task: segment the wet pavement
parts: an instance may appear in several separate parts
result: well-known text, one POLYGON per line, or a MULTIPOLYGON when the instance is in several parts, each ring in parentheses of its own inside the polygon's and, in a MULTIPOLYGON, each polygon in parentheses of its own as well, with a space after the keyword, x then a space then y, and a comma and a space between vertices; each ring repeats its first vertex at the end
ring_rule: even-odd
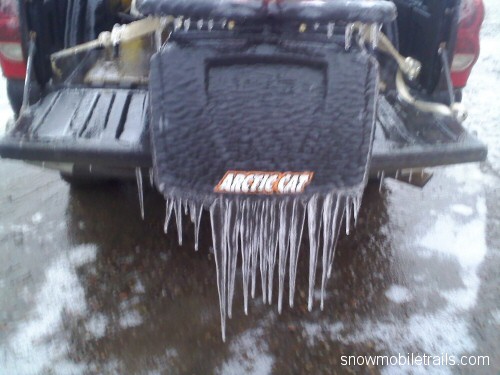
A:
MULTIPOLYGON (((471 114, 467 126, 491 147, 486 163, 434 169, 434 177, 423 190, 387 179, 380 193, 378 184, 367 187, 357 228, 349 237, 343 237, 338 245, 333 274, 328 285, 324 312, 317 302, 311 314, 307 310, 308 259, 304 248, 300 254, 295 309, 285 308, 280 316, 275 305, 265 306, 258 297, 251 302, 249 316, 244 315, 241 284, 237 285, 232 319, 227 322, 227 343, 222 343, 214 260, 209 252, 210 230, 207 214, 202 218, 200 252, 193 251, 193 228, 186 219, 184 245, 178 247, 176 230, 171 222, 168 235, 163 235, 164 203, 162 197, 150 189, 145 196, 145 220, 141 221, 135 184, 112 184, 89 190, 71 189, 56 173, 18 162, 0 160, 0 374, 306 374, 364 373, 500 374, 500 146, 500 107, 494 102, 500 85, 500 5, 494 0, 486 1, 487 17, 482 35, 482 55, 463 98, 471 114), (341 355, 397 355, 401 353, 436 355, 489 355, 490 366, 341 366, 341 355)), ((10 112, 3 93, 0 99, 0 118, 3 122, 10 112)))

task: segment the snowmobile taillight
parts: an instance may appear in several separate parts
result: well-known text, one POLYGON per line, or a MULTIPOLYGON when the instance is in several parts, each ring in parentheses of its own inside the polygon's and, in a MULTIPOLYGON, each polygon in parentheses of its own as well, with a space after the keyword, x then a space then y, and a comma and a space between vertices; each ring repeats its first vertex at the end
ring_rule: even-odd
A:
POLYGON ((19 21, 15 2, 4 4, 0 5, 0 63, 4 76, 8 78, 24 79, 26 72, 26 64, 24 58, 19 29, 19 21))
POLYGON ((461 5, 459 22, 456 42, 454 54, 451 66, 451 77, 455 88, 463 88, 466 84, 472 69, 479 56, 480 48, 480 29, 485 15, 484 5, 482 0, 462 0, 461 5))

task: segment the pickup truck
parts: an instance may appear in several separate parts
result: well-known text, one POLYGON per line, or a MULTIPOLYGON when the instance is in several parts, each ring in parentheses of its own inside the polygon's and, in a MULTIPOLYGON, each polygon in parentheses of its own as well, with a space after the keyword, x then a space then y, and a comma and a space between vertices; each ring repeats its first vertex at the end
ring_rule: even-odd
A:
POLYGON ((308 232, 310 270, 308 307, 312 309, 316 270, 321 263, 321 289, 330 276, 335 246, 342 225, 348 234, 357 216, 366 183, 370 176, 389 177, 410 181, 428 167, 486 160, 487 147, 463 128, 466 112, 461 103, 461 94, 479 54, 479 32, 485 14, 481 0, 22 0, 2 2, 0 13, 0 59, 8 84, 8 94, 17 116, 14 126, 0 139, 0 157, 40 163, 59 169, 65 179, 72 183, 119 176, 136 176, 141 201, 143 174, 147 174, 166 200, 166 231, 171 215, 176 217, 178 237, 182 241, 182 215, 189 212, 197 236, 202 211, 210 211, 223 330, 226 316, 230 317, 236 267, 241 263, 245 305, 260 281, 264 302, 272 302, 275 267, 278 271, 278 307, 281 312, 286 272, 289 276, 289 304, 293 305, 296 270, 303 230, 308 232))

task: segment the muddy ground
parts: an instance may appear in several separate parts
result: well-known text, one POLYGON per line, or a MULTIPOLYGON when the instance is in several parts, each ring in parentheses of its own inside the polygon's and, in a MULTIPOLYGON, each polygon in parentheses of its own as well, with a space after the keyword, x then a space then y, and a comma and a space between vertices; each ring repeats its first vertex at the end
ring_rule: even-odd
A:
MULTIPOLYGON (((141 221, 135 183, 109 185, 89 190, 73 190, 54 172, 12 161, 0 160, 0 374, 334 374, 338 373, 399 374, 500 374, 500 112, 497 101, 500 84, 500 3, 494 0, 486 1, 487 15, 482 34, 482 54, 463 99, 470 110, 467 126, 490 146, 488 159, 485 163, 433 169, 434 177, 423 190, 387 179, 380 193, 376 183, 368 186, 356 231, 339 242, 332 279, 329 284, 324 312, 316 302, 312 313, 307 312, 307 258, 302 250, 297 286, 296 307, 278 315, 276 306, 263 305, 259 297, 251 303, 249 316, 243 314, 241 288, 237 288, 233 318, 227 322, 227 343, 221 342, 214 260, 209 251, 210 229, 207 216, 203 217, 200 252, 193 251, 192 227, 186 219, 184 246, 177 246, 175 226, 171 225, 168 236, 163 233, 164 200, 152 190, 146 191, 145 220, 141 221), (400 355, 489 355, 490 366, 341 366, 341 355, 400 355)), ((1 80, 0 130, 10 114, 1 80)))

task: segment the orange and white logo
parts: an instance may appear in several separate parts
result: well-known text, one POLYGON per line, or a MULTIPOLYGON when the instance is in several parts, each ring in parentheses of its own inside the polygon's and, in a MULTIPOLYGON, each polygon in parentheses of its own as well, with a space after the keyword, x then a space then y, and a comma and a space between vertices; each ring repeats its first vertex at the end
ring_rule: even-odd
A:
POLYGON ((218 193, 232 193, 255 194, 294 194, 303 193, 305 189, 312 179, 314 174, 313 172, 273 172, 251 171, 228 171, 213 190, 218 193))

